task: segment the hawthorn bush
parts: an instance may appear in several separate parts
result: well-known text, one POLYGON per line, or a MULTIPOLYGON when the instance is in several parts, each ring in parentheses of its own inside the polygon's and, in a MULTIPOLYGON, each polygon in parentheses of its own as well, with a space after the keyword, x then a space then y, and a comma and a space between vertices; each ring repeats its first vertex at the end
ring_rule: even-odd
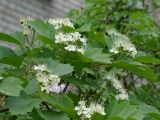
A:
POLYGON ((67 14, 67 18, 57 19, 43 19, 43 20, 26 17, 21 19, 20 22, 24 28, 23 32, 17 32, 13 34, 0 33, 0 40, 16 46, 15 48, 0 46, 0 118, 3 120, 160 120, 160 93, 159 95, 160 87, 159 81, 160 75, 160 40, 160 31, 153 18, 149 16, 141 0, 85 0, 84 4, 81 9, 72 10, 67 14))

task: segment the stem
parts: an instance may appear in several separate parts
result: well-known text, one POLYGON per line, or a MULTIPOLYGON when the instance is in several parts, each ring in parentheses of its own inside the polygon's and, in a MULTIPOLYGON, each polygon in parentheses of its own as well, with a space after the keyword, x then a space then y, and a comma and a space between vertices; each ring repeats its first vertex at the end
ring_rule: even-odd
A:
POLYGON ((47 103, 46 102, 42 102, 42 103, 47 109, 48 110, 51 112, 51 110, 47 103))
POLYGON ((65 88, 63 90, 64 94, 65 93, 69 85, 69 83, 67 81, 65 88))
POLYGON ((0 109, 0 113, 7 112, 9 111, 9 108, 2 108, 4 109, 0 109))
POLYGON ((34 41, 36 33, 36 32, 33 28, 33 31, 31 39, 31 50, 34 46, 32 45, 34 45, 34 41))

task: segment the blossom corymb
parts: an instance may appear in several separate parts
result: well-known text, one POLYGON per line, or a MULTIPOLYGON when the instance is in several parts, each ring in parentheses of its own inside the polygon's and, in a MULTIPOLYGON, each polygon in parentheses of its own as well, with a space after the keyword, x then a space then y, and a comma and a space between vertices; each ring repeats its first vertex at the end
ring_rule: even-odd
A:
POLYGON ((91 104, 87 106, 87 105, 86 101, 82 100, 78 102, 78 106, 75 107, 76 112, 77 110, 77 114, 79 117, 80 115, 82 119, 91 118, 94 113, 98 113, 102 115, 106 115, 105 110, 105 108, 101 105, 97 103, 93 102, 89 103, 91 104))
POLYGON ((42 64, 38 65, 33 67, 35 68, 33 68, 36 72, 36 77, 40 85, 41 91, 45 91, 47 93, 53 93, 51 92, 57 93, 62 92, 65 87, 65 84, 59 84, 60 82, 60 77, 57 75, 50 73, 50 71, 47 66, 46 64, 42 64))
POLYGON ((74 24, 67 18, 63 19, 49 19, 48 22, 54 26, 56 30, 55 39, 55 43, 60 44, 61 44, 65 45, 64 49, 67 51, 78 52, 82 54, 84 54, 85 50, 82 46, 86 46, 87 44, 87 39, 78 32, 75 31, 71 32, 67 32, 67 33, 65 32, 61 29, 60 28, 64 27, 62 26, 70 27, 74 29, 75 29, 74 26, 74 24))
POLYGON ((80 52, 80 53, 84 54, 85 50, 83 48, 76 44, 76 42, 81 42, 82 45, 86 45, 87 41, 87 39, 83 37, 81 37, 81 34, 77 32, 73 32, 75 33, 59 33, 55 35, 55 43, 61 43, 67 46, 63 47, 66 49, 64 50, 76 52, 80 52))
POLYGON ((109 51, 116 54, 119 53, 119 49, 122 48, 123 51, 126 51, 130 53, 128 54, 132 57, 134 57, 137 53, 137 51, 134 45, 127 36, 124 35, 114 30, 109 30, 108 33, 111 37, 113 41, 112 47, 109 49, 109 51))

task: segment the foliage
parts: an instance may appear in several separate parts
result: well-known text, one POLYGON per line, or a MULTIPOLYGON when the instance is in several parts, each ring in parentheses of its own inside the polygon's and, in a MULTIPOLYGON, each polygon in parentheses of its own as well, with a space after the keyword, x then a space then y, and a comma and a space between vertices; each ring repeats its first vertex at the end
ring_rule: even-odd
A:
POLYGON ((54 19, 44 20, 29 18, 23 18, 20 21, 25 31, 11 34, 0 33, 0 41, 4 41, 17 46, 13 49, 6 47, 0 46, 0 119, 10 120, 89 120, 160 120, 159 84, 160 72, 160 49, 160 31, 153 19, 146 11, 143 1, 139 0, 84 0, 85 4, 79 9, 71 10, 67 16, 71 19, 54 19))

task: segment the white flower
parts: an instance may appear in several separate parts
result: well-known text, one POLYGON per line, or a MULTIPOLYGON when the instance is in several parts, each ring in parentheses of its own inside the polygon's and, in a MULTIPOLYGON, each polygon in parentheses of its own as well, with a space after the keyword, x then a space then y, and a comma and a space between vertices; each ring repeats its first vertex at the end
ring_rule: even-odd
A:
POLYGON ((1 75, 0 77, 0 80, 4 79, 1 75))
POLYGON ((87 45, 87 39, 83 37, 78 39, 83 43, 83 45, 87 45))
POLYGON ((122 93, 117 95, 114 97, 118 100, 128 100, 128 94, 124 93, 122 93))
POLYGON ((74 24, 68 19, 70 18, 65 18, 61 19, 50 19, 47 21, 55 27, 55 29, 59 29, 64 26, 66 26, 74 28, 74 24))
POLYGON ((101 105, 97 103, 91 103, 90 106, 91 111, 94 113, 98 113, 102 115, 106 115, 105 110, 105 108, 101 105))
POLYGON ((73 52, 77 50, 76 46, 72 45, 69 45, 65 47, 65 50, 69 51, 73 51, 73 52))
POLYGON ((128 100, 129 97, 126 91, 123 87, 121 83, 118 81, 117 77, 112 75, 108 75, 107 78, 107 79, 111 81, 115 89, 118 90, 119 94, 118 94, 115 96, 116 100, 128 100))
POLYGON ((48 82, 48 77, 45 73, 39 72, 37 74, 36 72, 36 77, 39 82, 41 83, 48 82))
POLYGON ((55 83, 59 83, 60 81, 60 79, 58 75, 50 74, 48 78, 50 81, 54 81, 55 83))
POLYGON ((78 115, 85 119, 86 118, 91 118, 94 113, 100 113, 102 115, 106 115, 105 110, 105 108, 104 107, 97 103, 91 103, 90 106, 87 107, 86 105, 86 101, 79 101, 78 104, 79 105, 74 108, 77 112, 77 116, 78 115))
POLYGON ((117 49, 113 48, 108 51, 115 53, 114 54, 120 53, 119 52, 117 49))
POLYGON ((117 90, 118 90, 123 88, 120 82, 115 78, 112 79, 113 85, 117 90))
POLYGON ((34 66, 34 70, 44 72, 44 71, 48 71, 47 66, 48 65, 37 65, 39 66, 34 66))
POLYGON ((76 50, 82 54, 86 53, 84 52, 86 51, 82 48, 79 48, 76 50))
POLYGON ((62 43, 67 44, 71 42, 73 43, 74 42, 78 41, 78 40, 82 42, 82 43, 86 45, 86 41, 87 41, 85 38, 81 37, 81 34, 77 32, 69 33, 63 33, 61 32, 55 35, 55 43, 62 43))

